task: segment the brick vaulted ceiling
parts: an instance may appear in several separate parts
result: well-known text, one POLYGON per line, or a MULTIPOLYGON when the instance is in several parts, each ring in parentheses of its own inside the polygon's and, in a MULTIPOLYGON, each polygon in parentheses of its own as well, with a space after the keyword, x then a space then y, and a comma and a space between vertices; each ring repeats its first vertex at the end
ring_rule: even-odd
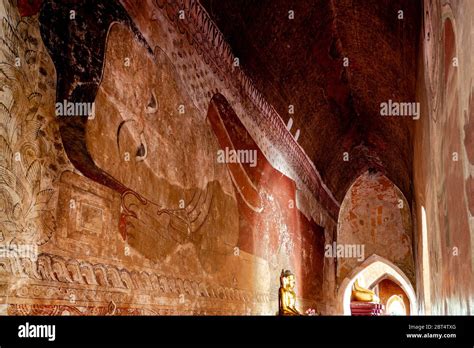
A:
POLYGON ((381 171, 401 189, 410 203, 411 198, 412 146, 412 120, 408 117, 380 117, 380 103, 389 101, 415 102, 415 85, 418 41, 421 15, 421 3, 415 0, 214 0, 200 0, 202 4, 224 35, 245 72, 253 79, 257 87, 287 123, 290 116, 295 120, 292 131, 301 128, 299 142, 315 164, 323 179, 338 200, 342 200, 349 186, 364 170, 373 169, 381 171), (349 152, 349 161, 343 161, 343 152, 349 152), (294 105, 294 115, 288 114, 289 105, 294 105), (344 57, 349 58, 349 67, 344 67, 344 57), (289 11, 294 11, 294 19, 289 19, 289 11), (403 10, 403 19, 399 19, 399 10, 403 10))

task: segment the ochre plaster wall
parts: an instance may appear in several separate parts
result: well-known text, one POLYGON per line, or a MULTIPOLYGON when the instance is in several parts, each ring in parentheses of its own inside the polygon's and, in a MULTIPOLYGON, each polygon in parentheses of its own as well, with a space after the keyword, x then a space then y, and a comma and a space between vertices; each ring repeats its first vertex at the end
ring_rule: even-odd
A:
POLYGON ((175 25, 167 19, 163 9, 155 8, 159 21, 153 25, 153 51, 149 52, 126 25, 117 23, 110 26, 104 51, 105 57, 99 88, 95 96, 95 118, 87 120, 85 138, 88 154, 100 171, 127 189, 119 191, 91 173, 76 168, 69 160, 63 145, 65 129, 60 132, 55 111, 57 70, 43 43, 39 29, 38 15, 33 12, 22 18, 18 10, 7 1, 2 1, 0 11, 4 24, 1 36, 9 45, 2 48, 0 60, 5 74, 1 75, 2 128, 0 197, 2 216, 1 242, 7 245, 18 244, 34 247, 33 254, 0 257, 0 307, 3 314, 99 315, 128 314, 274 314, 278 311, 277 294, 281 268, 293 269, 297 277, 298 306, 303 310, 310 307, 324 313, 330 312, 323 286, 334 290, 334 285, 323 281, 331 278, 333 263, 323 258, 324 239, 331 239, 336 225, 330 215, 309 193, 308 189, 281 172, 295 173, 292 164, 271 156, 271 139, 260 133, 248 114, 251 102, 231 88, 233 81, 224 81, 185 39, 175 25), (228 139, 234 148, 256 151, 257 165, 244 164, 238 168, 217 161, 217 151, 224 148, 228 139), (186 67, 178 64, 177 55, 186 56, 186 67), (21 58, 21 66, 14 65, 16 55, 21 58), (131 65, 123 64, 127 57, 131 65))
POLYGON ((424 1, 424 26, 422 34, 417 90, 417 98, 421 105, 421 118, 415 122, 414 147, 414 191, 415 205, 412 210, 417 217, 415 226, 416 232, 417 288, 421 313, 444 314, 473 314, 473 275, 472 277, 474 224, 472 203, 474 195, 473 186, 474 165, 473 148, 473 115, 474 45, 472 40, 474 4, 468 1, 424 1), (422 247, 422 207, 426 209, 429 268, 424 270, 422 247), (428 272, 429 285, 423 283, 423 272, 428 272), (427 291, 429 291, 430 302, 425 304, 427 291))

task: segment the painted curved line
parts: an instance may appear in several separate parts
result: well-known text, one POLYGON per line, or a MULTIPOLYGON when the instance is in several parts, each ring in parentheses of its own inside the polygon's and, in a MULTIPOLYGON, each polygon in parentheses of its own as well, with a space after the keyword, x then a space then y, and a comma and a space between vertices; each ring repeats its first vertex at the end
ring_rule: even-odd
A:
MULTIPOLYGON (((257 213, 261 213, 263 210, 263 204, 257 188, 248 175, 241 163, 226 163, 228 169, 233 183, 239 194, 249 208, 257 213)), ((215 133, 221 147, 222 148, 228 148, 235 151, 234 145, 221 117, 220 112, 216 104, 216 98, 211 99, 207 116, 215 133)), ((224 96, 219 97, 215 96, 221 100, 218 102, 226 103, 224 96)))

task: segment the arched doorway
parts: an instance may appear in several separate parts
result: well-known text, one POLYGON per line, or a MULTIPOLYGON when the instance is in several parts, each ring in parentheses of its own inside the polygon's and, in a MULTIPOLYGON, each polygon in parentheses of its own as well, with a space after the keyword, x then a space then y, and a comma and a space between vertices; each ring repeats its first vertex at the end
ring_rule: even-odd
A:
POLYGON ((407 311, 403 298, 399 295, 392 295, 388 300, 386 304, 386 311, 385 311, 387 315, 408 315, 407 311))
POLYGON ((358 279, 362 286, 372 289, 384 279, 389 279, 402 289, 407 297, 409 305, 409 313, 413 314, 417 312, 416 309, 417 307, 415 291, 410 281, 400 268, 384 258, 374 254, 365 260, 365 261, 355 268, 352 271, 341 283, 338 292, 339 312, 345 315, 350 315, 350 304, 352 287, 356 279, 358 279))
MULTIPOLYGON (((412 227, 410 207, 403 194, 383 173, 372 170, 364 173, 357 178, 349 189, 342 203, 338 219, 338 228, 336 242, 332 249, 337 251, 336 260, 336 273, 338 288, 341 293, 336 306, 341 314, 350 314, 350 297, 352 285, 357 276, 362 287, 374 287, 385 278, 389 278, 401 287, 408 298, 412 297, 411 303, 415 303, 415 295, 411 285, 414 280, 414 265, 412 245, 412 227), (352 253, 346 252, 352 250, 357 251, 352 253)), ((415 313, 408 302, 409 313, 415 313)))
POLYGON ((380 299, 380 303, 384 305, 385 309, 384 314, 387 315, 411 315, 410 308, 410 303, 407 295, 405 291, 400 287, 396 281, 390 277, 385 277, 378 282, 375 287, 377 292, 380 299))

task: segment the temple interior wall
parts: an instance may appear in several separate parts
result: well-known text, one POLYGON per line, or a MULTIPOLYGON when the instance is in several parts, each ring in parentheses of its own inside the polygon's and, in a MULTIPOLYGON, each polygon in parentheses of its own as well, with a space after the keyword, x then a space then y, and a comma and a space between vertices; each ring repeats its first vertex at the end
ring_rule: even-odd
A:
POLYGON ((320 181, 320 176, 279 117, 243 73, 220 35, 201 8, 187 9, 192 16, 180 23, 173 4, 160 1, 121 2, 130 20, 111 23, 103 47, 92 41, 86 53, 104 49, 103 65, 94 60, 80 73, 101 72, 94 98, 94 117, 82 121, 85 139, 76 139, 59 121, 56 115, 58 90, 76 97, 90 81, 60 80, 58 76, 69 68, 55 64, 51 47, 57 44, 36 14, 22 16, 13 1, 1 0, 0 99, 0 243, 10 249, 0 256, 0 314, 102 315, 225 314, 277 314, 280 270, 291 269, 297 278, 298 308, 313 308, 321 314, 339 314, 338 291, 342 280, 361 264, 356 260, 325 257, 325 246, 334 243, 365 244, 365 259, 376 253, 401 268, 416 290, 420 313, 440 314, 473 314, 474 221, 473 46, 472 24, 474 5, 468 1, 425 1, 417 83, 417 100, 421 105, 421 118, 414 121, 413 148, 413 201, 398 206, 403 194, 386 178, 358 180, 347 194, 338 219, 339 204, 320 181), (219 160, 219 150, 244 150, 249 162, 241 164, 219 160), (66 141, 84 145, 84 152, 70 153, 66 141), (76 164, 81 155, 94 169, 76 164), (429 255, 423 250, 427 240, 429 255), (369 207, 362 204, 370 197, 369 207))
POLYGON ((474 6, 471 2, 441 1, 425 1, 424 26, 422 33, 417 90, 417 98, 421 104, 421 118, 415 122, 414 147, 414 193, 415 204, 413 209, 417 219, 415 226, 417 238, 415 245, 416 252, 418 293, 421 312, 436 314, 472 314, 473 288, 472 270, 474 225, 473 188, 474 159, 473 152, 473 66, 472 17, 474 13, 474 6), (422 232, 422 207, 426 212, 426 225, 428 249, 427 262, 423 263, 422 232), (427 272, 426 283, 431 279, 430 284, 424 284, 422 272, 427 272))
MULTIPOLYGON (((244 94, 210 68, 213 62, 207 62, 167 18, 164 9, 154 8, 156 22, 142 30, 154 50, 151 55, 126 25, 115 23, 108 29, 102 77, 94 102, 95 115, 87 121, 85 142, 92 160, 99 169, 127 188, 127 192, 118 192, 75 167, 66 153, 55 113, 56 70, 42 39, 37 16, 22 17, 9 1, 2 1, 0 11, 3 21, 1 36, 8 44, 1 51, 2 77, 2 179, 0 183, 2 210, 2 243, 32 248, 32 253, 0 258, 0 301, 3 314, 276 314, 278 309, 277 296, 281 269, 291 269, 296 273, 299 307, 326 311, 324 291, 332 274, 329 263, 322 255, 325 238, 332 238, 335 223, 302 184, 292 180, 292 165, 272 156, 272 140, 259 133, 254 120, 262 116, 248 114, 259 112, 244 94), (234 141, 244 134, 254 141, 249 149, 258 152, 255 176, 249 163, 234 172, 216 158, 220 144, 208 118, 212 97, 220 91, 232 111, 220 110, 219 117, 233 126, 224 130, 234 141), (247 200, 253 193, 261 206, 254 208, 247 200), (21 65, 15 66, 15 57, 20 57, 21 65)), ((140 28, 140 18, 135 18, 140 28)))

